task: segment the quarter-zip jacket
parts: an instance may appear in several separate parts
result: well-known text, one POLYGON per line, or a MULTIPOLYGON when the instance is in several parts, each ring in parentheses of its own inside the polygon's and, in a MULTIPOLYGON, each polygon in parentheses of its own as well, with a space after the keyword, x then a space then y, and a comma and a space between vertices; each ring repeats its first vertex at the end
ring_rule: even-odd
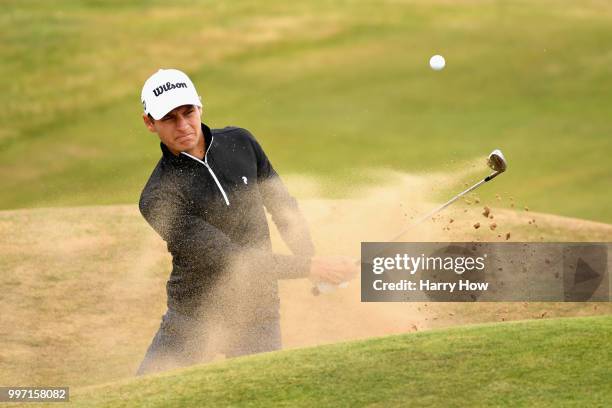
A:
POLYGON ((172 257, 173 270, 167 283, 168 307, 190 315, 197 314, 213 293, 213 288, 232 265, 238 255, 247 260, 250 277, 264 283, 265 291, 259 290, 257 295, 265 299, 256 306, 268 310, 263 313, 278 310, 277 279, 307 277, 314 249, 306 223, 299 211, 296 200, 290 195, 259 144, 247 129, 235 127, 212 129, 202 123, 206 149, 204 160, 183 152, 176 156, 161 142, 162 156, 141 193, 139 208, 144 218, 166 242, 172 257), (269 230, 264 208, 268 211, 287 245, 295 255, 280 255, 272 252, 269 230))

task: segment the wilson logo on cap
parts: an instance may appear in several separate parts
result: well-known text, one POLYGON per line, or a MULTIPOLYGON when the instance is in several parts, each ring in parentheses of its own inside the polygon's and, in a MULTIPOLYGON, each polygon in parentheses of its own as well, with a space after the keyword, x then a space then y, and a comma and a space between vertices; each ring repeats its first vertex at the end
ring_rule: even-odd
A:
POLYGON ((167 83, 154 89, 153 90, 154 95, 157 97, 161 95, 164 91, 168 91, 172 89, 179 88, 186 88, 188 87, 186 83, 182 82, 173 84, 169 82, 167 82, 167 83))
POLYGON ((146 80, 143 86, 141 94, 141 100, 143 105, 144 113, 150 115, 156 120, 160 119, 174 108, 184 105, 192 105, 202 107, 201 100, 192 81, 184 72, 174 69, 160 69, 146 80))

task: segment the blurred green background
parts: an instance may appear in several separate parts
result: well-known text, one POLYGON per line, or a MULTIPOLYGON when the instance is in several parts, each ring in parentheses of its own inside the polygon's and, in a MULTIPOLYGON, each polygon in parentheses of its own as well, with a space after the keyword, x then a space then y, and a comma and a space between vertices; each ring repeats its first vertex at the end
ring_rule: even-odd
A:
MULTIPOLYGON (((141 190, 160 155, 158 140, 141 124, 140 90, 145 79, 159 67, 183 69, 192 77, 204 99, 204 121, 212 127, 234 125, 249 128, 263 145, 280 174, 313 176, 326 186, 327 196, 345 196, 356 186, 385 181, 371 169, 384 168, 416 173, 457 171, 497 147, 503 149, 510 163, 509 172, 479 192, 484 199, 507 194, 534 210, 612 223, 612 163, 608 158, 612 149, 612 75, 612 3, 601 1, 319 1, 297 2, 275 1, 53 1, 4 1, 0 15, 0 76, 2 83, 0 121, 0 209, 137 202, 141 190), (444 54, 448 67, 437 73, 427 63, 433 54, 444 54)), ((460 183, 452 190, 438 192, 440 200, 461 187, 460 183)))

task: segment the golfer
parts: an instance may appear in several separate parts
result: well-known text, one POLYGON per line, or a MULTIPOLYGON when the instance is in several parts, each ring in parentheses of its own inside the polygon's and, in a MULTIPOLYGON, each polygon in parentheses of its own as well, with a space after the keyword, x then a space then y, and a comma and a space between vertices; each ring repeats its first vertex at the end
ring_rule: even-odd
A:
POLYGON ((161 69, 145 81, 142 91, 143 117, 145 126, 159 137, 162 154, 142 192, 139 203, 140 213, 166 243, 172 258, 172 271, 167 284, 167 310, 138 370, 138 375, 210 360, 218 353, 229 357, 281 349, 281 338, 279 320, 278 280, 309 277, 313 282, 341 283, 356 275, 356 268, 350 258, 313 258, 314 250, 308 228, 295 200, 288 192, 259 143, 249 131, 238 127, 211 129, 201 121, 202 103, 194 85, 186 74, 176 69, 161 69), (265 210, 269 212, 283 239, 294 255, 273 254, 265 210), (213 331, 217 339, 212 341, 213 331))

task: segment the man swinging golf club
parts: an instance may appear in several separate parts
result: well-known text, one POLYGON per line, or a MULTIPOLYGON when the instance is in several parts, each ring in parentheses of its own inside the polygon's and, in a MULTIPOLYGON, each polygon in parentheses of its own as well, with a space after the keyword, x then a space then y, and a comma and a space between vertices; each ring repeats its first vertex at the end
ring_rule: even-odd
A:
POLYGON ((139 208, 144 218, 164 240, 171 255, 173 268, 167 284, 167 310, 136 375, 207 361, 216 351, 229 357, 281 349, 277 280, 309 277, 315 282, 327 282, 335 284, 349 280, 357 274, 357 268, 351 259, 342 257, 324 258, 313 257, 314 250, 308 228, 295 200, 288 192, 260 145, 249 131, 238 127, 212 129, 201 122, 202 104, 194 85, 185 73, 175 69, 161 69, 146 80, 142 90, 143 118, 145 126, 159 137, 162 155, 141 194, 139 208), (269 212, 280 233, 293 255, 281 255, 272 252, 269 230, 264 209, 269 212), (208 342, 213 321, 224 330, 225 335, 222 349, 211 351, 208 342))

